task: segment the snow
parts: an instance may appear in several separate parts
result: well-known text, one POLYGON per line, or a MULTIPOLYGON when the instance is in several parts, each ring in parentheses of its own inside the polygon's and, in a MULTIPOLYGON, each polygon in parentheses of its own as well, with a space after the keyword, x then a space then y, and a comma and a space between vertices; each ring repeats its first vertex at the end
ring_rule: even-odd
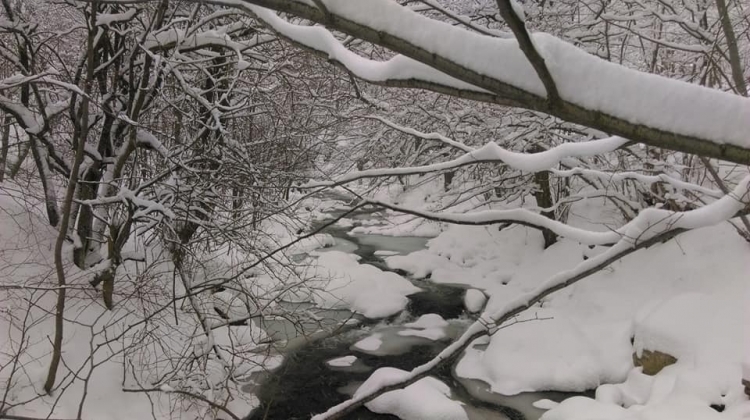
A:
POLYGON ((301 240, 293 245, 290 250, 290 254, 297 254, 308 253, 314 250, 321 248, 334 247, 337 243, 336 239, 331 234, 316 234, 301 240))
POLYGON ((464 305, 469 312, 474 313, 478 312, 482 310, 485 304, 487 299, 485 295, 480 291, 476 289, 470 289, 466 291, 464 298, 464 305))
POLYGON ((404 327, 411 328, 418 328, 422 329, 435 328, 443 328, 449 325, 447 321, 443 319, 440 315, 436 314, 424 314, 415 321, 408 323, 403 324, 404 327))
MULTIPOLYGON (((297 25, 291 24, 280 18, 268 9, 238 2, 237 5, 245 7, 276 31, 312 49, 325 52, 331 60, 339 61, 356 76, 370 81, 403 80, 415 78, 455 87, 461 89, 478 90, 471 85, 444 74, 412 59, 399 55, 385 62, 378 62, 361 57, 349 51, 329 32, 323 28, 297 25)), ((228 1, 230 4, 236 0, 228 1)), ((363 7, 367 11, 369 7, 363 7)))
POLYGON ((360 313, 369 318, 379 318, 389 316, 399 312, 405 308, 408 301, 407 296, 421 290, 403 277, 391 272, 385 272, 369 264, 358 264, 358 256, 337 251, 321 253, 307 274, 315 277, 313 284, 316 289, 311 296, 320 307, 333 308, 347 308, 360 313))
POLYGON ((353 345, 353 349, 361 350, 366 352, 370 352, 377 351, 383 343, 382 339, 381 341, 382 334, 376 333, 365 338, 360 340, 353 345))
MULTIPOLYGON (((432 377, 426 377, 403 389, 389 392, 382 395, 364 405, 370 410, 377 413, 392 414, 403 420, 421 420, 425 419, 438 420, 468 420, 468 416, 459 402, 450 399, 450 389, 446 384, 432 377)), ((402 378, 409 373, 395 368, 386 367, 376 370, 357 390, 353 398, 363 395, 385 383, 389 383, 402 378)))
POLYGON ((595 328, 585 329, 570 320, 562 312, 551 309, 538 309, 533 315, 523 317, 530 320, 521 324, 508 326, 494 334, 486 350, 469 349, 456 367, 457 374, 462 377, 480 379, 491 384, 491 391, 505 395, 549 389, 571 391, 583 391, 594 388, 602 381, 623 377, 630 367, 629 338, 627 324, 611 330, 603 338, 595 328))
POLYGON ((392 256, 401 254, 397 251, 383 250, 378 250, 374 252, 375 257, 376 256, 392 256))
POLYGON ((493 227, 473 226, 451 226, 443 233, 429 242, 429 250, 420 251, 404 256, 387 257, 386 262, 390 268, 403 270, 418 278, 425 278, 429 273, 431 282, 449 284, 464 284, 481 289, 487 289, 510 279, 518 266, 534 259, 543 251, 543 239, 539 231, 520 226, 516 226, 500 231, 493 227))
MULTIPOLYGON (((548 297, 493 334, 488 342, 479 341, 467 349, 457 367, 457 375, 487 382, 493 391, 511 395, 521 392, 546 390, 579 391, 598 388, 596 401, 578 397, 560 405, 550 402, 539 404, 550 410, 547 418, 570 420, 581 418, 604 420, 640 416, 640 409, 651 415, 633 418, 664 419, 679 418, 692 407, 706 418, 738 419, 737 412, 748 412, 739 381, 747 348, 737 344, 748 340, 746 316, 750 296, 748 246, 727 223, 702 228, 680 235, 677 239, 634 253, 576 285, 548 297), (640 369, 632 367, 632 354, 642 349, 661 350, 678 356, 679 361, 653 378, 640 374, 640 369), (728 408, 721 414, 707 407, 712 404, 725 404, 728 408)), ((612 247, 590 246, 563 238, 545 251, 540 232, 517 225, 499 230, 492 226, 451 226, 428 242, 428 249, 386 258, 389 267, 402 269, 416 277, 430 276, 432 282, 465 284, 490 296, 486 314, 500 313, 518 303, 562 271, 612 252, 612 247)), ((619 230, 617 213, 609 214, 605 202, 599 199, 574 203, 570 210, 572 227, 603 232, 641 230, 657 220, 650 209, 619 230), (600 220, 598 226, 588 220, 600 220)), ((703 209, 707 216, 689 212, 680 215, 689 218, 678 223, 702 225, 721 219, 710 213, 731 214, 732 198, 723 198, 703 209)), ((729 197, 743 197, 745 178, 729 197)), ((401 200, 400 196, 390 196, 391 201, 401 200)), ((660 215, 673 216, 657 209, 660 215)))
POLYGON ((445 328, 450 324, 438 314, 424 314, 414 322, 406 323, 402 326, 409 328, 404 330, 399 331, 397 335, 420 337, 435 341, 445 338, 446 336, 445 328))
MULTIPOLYGON (((57 231, 46 222, 39 203, 33 201, 36 185, 27 185, 22 189, 11 180, 5 180, 0 191, 0 281, 3 287, 0 314, 0 330, 5 338, 0 343, 0 382, 8 383, 12 358, 18 353, 18 361, 23 368, 15 372, 6 402, 14 405, 26 401, 3 414, 44 418, 76 418, 81 403, 87 418, 117 419, 140 418, 168 418, 175 407, 184 397, 173 392, 185 389, 181 370, 177 369, 171 374, 171 361, 181 357, 195 345, 208 342, 203 334, 195 316, 180 309, 173 313, 168 299, 164 300, 156 280, 139 284, 137 292, 127 276, 137 277, 137 262, 125 261, 118 271, 118 300, 113 310, 106 310, 88 283, 95 272, 78 270, 72 263, 72 245, 66 244, 63 249, 63 261, 68 282, 63 360, 65 368, 75 371, 78 378, 89 378, 85 402, 83 382, 72 378, 61 369, 54 394, 47 397, 41 389, 48 367, 54 323, 48 309, 54 308, 56 294, 51 292, 55 284, 53 252, 57 231), (150 326, 142 326, 142 310, 157 309, 165 303, 170 310, 152 313, 150 326), (153 308, 143 308, 147 301, 130 302, 128 296, 141 296, 142 292, 153 295, 153 308), (124 392, 123 389, 139 389, 141 384, 155 392, 124 392), (133 370, 123 371, 123 350, 133 370), (25 315, 25 338, 21 339, 21 329, 25 315)), ((273 368, 281 359, 260 354, 230 354, 229 350, 250 349, 262 336, 256 328, 248 327, 216 328, 211 334, 225 362, 209 357, 204 366, 194 366, 189 373, 197 385, 201 382, 213 387, 213 394, 202 394, 210 400, 218 399, 227 402, 236 413, 249 412, 259 401, 251 394, 242 393, 237 383, 227 380, 229 375, 239 378, 262 366, 273 368), (224 399, 230 391, 231 401, 224 399)), ((201 417, 209 412, 203 404, 197 403, 181 412, 186 417, 201 417)), ((160 278, 166 266, 156 262, 148 275, 160 278)), ((128 243, 124 252, 136 252, 128 243)), ((148 249, 149 258, 158 250, 148 249)))
POLYGON ((337 221, 336 224, 338 226, 347 228, 348 227, 353 227, 354 225, 354 221, 351 219, 346 218, 342 218, 337 221))
MULTIPOLYGON (((697 85, 640 72, 605 61, 546 33, 534 33, 532 39, 546 63, 562 99, 587 109, 603 112, 635 124, 642 124, 658 129, 701 138, 719 144, 750 146, 746 133, 750 130, 750 99, 697 85)), ((329 12, 342 18, 386 33, 479 74, 541 97, 545 96, 544 87, 514 40, 482 35, 448 23, 433 20, 391 0, 323 0, 329 12)), ((340 62, 356 75, 370 81, 414 78, 465 89, 482 90, 459 81, 403 56, 398 55, 383 63, 367 60, 349 51, 326 30, 289 24, 268 10, 255 6, 246 6, 276 30, 302 44, 328 54, 330 58, 340 62)))
POLYGON ((309 188, 323 186, 329 186, 349 182, 357 179, 381 176, 410 175, 424 173, 431 173, 461 167, 470 163, 485 162, 502 162, 516 169, 531 172, 536 172, 551 169, 562 160, 574 157, 594 156, 615 150, 627 143, 627 139, 620 137, 609 137, 607 138, 577 143, 565 143, 539 153, 520 153, 503 148, 494 142, 490 142, 477 149, 470 149, 464 154, 452 160, 421 166, 407 166, 395 168, 379 168, 352 172, 339 177, 331 181, 308 182, 305 186, 309 188))
POLYGON ((426 328, 424 329, 410 329, 399 331, 398 334, 402 336, 407 336, 424 338, 430 340, 435 341, 440 340, 446 337, 445 331, 441 328, 426 328))
POLYGON ((131 8, 125 12, 113 14, 97 14, 96 19, 96 26, 102 26, 109 25, 120 22, 125 22, 133 18, 137 14, 137 9, 131 8))
MULTIPOLYGON (((638 332, 655 332, 643 336, 644 343, 666 342, 664 350, 676 351, 682 347, 713 356, 700 359, 734 360, 739 367, 739 355, 723 353, 724 343, 740 341, 741 328, 738 323, 743 294, 737 290, 747 286, 745 273, 750 272, 750 260, 746 258, 747 245, 726 226, 718 226, 684 234, 677 240, 632 255, 573 287, 546 299, 543 308, 535 308, 518 318, 530 321, 508 326, 495 333, 486 351, 470 350, 458 366, 459 375, 488 381, 495 391, 508 394, 524 391, 551 389, 577 391, 596 387, 599 383, 622 381, 631 366, 630 354, 638 348, 631 347, 629 339, 634 333, 639 344, 638 332), (638 312, 649 303, 673 297, 680 290, 719 293, 713 300, 702 296, 703 310, 690 309, 683 304, 661 303, 662 312, 676 305, 668 316, 659 316, 660 310, 644 317, 649 328, 636 323, 638 312), (721 272, 723 292, 716 292, 717 284, 712 280, 721 272), (698 319, 707 311, 715 311, 717 318, 698 319), (710 305, 711 300, 726 306, 720 310, 710 305), (663 332, 674 327, 674 337, 663 332), (664 266, 660 261, 670 261, 670 266, 664 266)), ((487 291, 491 295, 487 311, 499 311, 516 300, 516 296, 554 272, 576 264, 580 260, 583 246, 561 240, 538 257, 522 265, 505 285, 499 284, 487 291)))
POLYGON ((348 367, 352 365, 357 361, 357 357, 353 355, 348 355, 350 356, 345 356, 333 359, 326 362, 329 366, 338 367, 348 367))
POLYGON ((525 18, 526 18, 523 6, 516 0, 510 0, 510 3, 514 14, 523 22, 525 22, 525 18))
POLYGON ((729 284, 713 292, 693 292, 681 293, 645 308, 637 315, 634 327, 634 347, 639 356, 643 350, 658 350, 671 355, 682 361, 701 365, 719 361, 737 364, 741 363, 746 349, 741 346, 725 346, 727 342, 741 342, 748 328, 743 319, 743 312, 748 302, 742 285, 729 284))
POLYGON ((653 377, 642 374, 639 370, 634 369, 623 384, 603 385, 598 391, 595 399, 579 397, 568 399, 553 408, 542 416, 542 420, 569 420, 576 419, 617 420, 685 419, 704 420, 739 420, 745 418, 750 411, 750 402, 742 394, 737 375, 729 375, 711 368, 697 368, 688 363, 679 362, 675 365, 669 366, 653 377), (709 406, 724 406, 724 410, 720 413, 709 406), (606 392, 599 392, 605 388, 606 392))

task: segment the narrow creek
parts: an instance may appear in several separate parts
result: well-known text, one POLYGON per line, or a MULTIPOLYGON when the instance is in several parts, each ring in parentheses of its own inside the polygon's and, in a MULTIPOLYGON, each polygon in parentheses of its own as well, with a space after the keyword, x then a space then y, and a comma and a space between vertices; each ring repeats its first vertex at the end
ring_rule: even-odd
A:
MULTIPOLYGON (((464 311, 463 299, 465 288, 436 284, 427 280, 409 279, 423 291, 409 296, 408 306, 402 313, 384 320, 371 320, 360 317, 358 325, 333 334, 326 334, 316 338, 297 337, 305 341, 284 352, 284 361, 280 367, 264 374, 259 385, 245 389, 256 393, 261 405, 247 416, 246 420, 284 420, 305 419, 347 399, 374 370, 385 366, 408 370, 428 361, 438 353, 472 321, 464 311), (426 314, 438 314, 449 322, 446 339, 434 341, 420 337, 405 337, 397 334, 403 324, 426 314), (374 332, 381 334, 383 343, 377 352, 359 350, 352 345, 374 332), (333 367, 326 363, 333 359, 354 355, 358 359, 351 366, 333 367)), ((559 401, 572 394, 550 392, 528 393, 512 397, 505 397, 490 393, 482 381, 458 380, 452 375, 451 368, 446 368, 432 374, 451 388, 452 398, 462 402, 470 420, 537 420, 543 412, 530 404, 537 400, 545 398, 559 401)), ((391 271, 376 251, 391 251, 405 254, 426 248, 427 238, 409 237, 390 237, 375 235, 348 235, 352 228, 333 225, 322 231, 335 237, 336 246, 325 249, 353 253, 361 257, 360 263, 371 264, 384 271, 391 271)), ((394 416, 374 413, 363 407, 348 416, 349 419, 398 419, 394 416)), ((354 219, 373 220, 379 216, 371 211, 363 211, 353 215, 354 219)), ((332 319, 339 323, 351 314, 333 314, 332 319)))

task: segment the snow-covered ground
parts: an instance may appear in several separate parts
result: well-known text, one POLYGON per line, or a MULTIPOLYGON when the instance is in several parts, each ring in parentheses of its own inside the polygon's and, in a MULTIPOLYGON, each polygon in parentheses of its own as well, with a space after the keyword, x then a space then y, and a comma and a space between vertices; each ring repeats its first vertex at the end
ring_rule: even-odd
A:
MULTIPOLYGON (((72 263, 72 247, 65 244, 63 257, 68 287, 64 327, 63 358, 55 391, 49 396, 42 389, 49 365, 56 296, 53 251, 57 233, 39 213, 34 204, 23 202, 19 187, 6 180, 0 194, 0 283, 3 287, 0 304, 0 390, 3 395, 3 414, 47 418, 78 418, 107 419, 168 418, 176 413, 193 418, 215 418, 219 414, 210 407, 192 402, 176 391, 185 391, 211 398, 225 399, 227 409, 239 413, 249 412, 258 402, 254 395, 240 391, 241 383, 232 378, 248 378, 252 372, 280 365, 281 356, 252 352, 265 337, 253 322, 237 327, 218 326, 218 316, 206 321, 215 326, 209 339, 201 331, 200 323, 187 303, 177 300, 173 311, 170 302, 173 282, 165 282, 165 273, 174 271, 156 249, 147 250, 153 264, 145 271, 134 262, 126 262, 120 267, 116 292, 116 306, 108 311, 102 303, 100 292, 89 285, 97 269, 79 270, 72 263), (197 361, 200 356, 212 352, 213 356, 205 358, 203 363, 191 367, 174 364, 186 354, 197 361)), ((197 305, 212 305, 212 300, 200 298, 197 305)), ((227 309, 235 304, 230 298, 222 301, 227 309)), ((127 252, 144 252, 129 245, 127 252)), ((178 285, 177 293, 185 290, 178 285)))
MULTIPOLYGON (((750 246, 726 223, 689 232, 671 241, 636 252, 575 285, 553 294, 487 339, 479 339, 463 355, 455 370, 459 376, 488 382, 492 391, 506 395, 543 390, 578 391, 596 389, 596 398, 575 397, 560 404, 541 402, 537 405, 549 409, 543 420, 596 419, 741 419, 750 417, 750 404, 741 384, 743 357, 749 354, 750 246), (678 360, 654 376, 643 375, 640 367, 634 367, 633 354, 640 356, 644 350, 666 352, 678 360)), ((563 238, 546 250, 540 231, 516 225, 500 230, 496 226, 441 226, 439 235, 428 242, 428 249, 407 255, 388 256, 387 265, 439 283, 465 284, 489 295, 486 311, 490 312, 522 293, 529 291, 552 276, 604 251, 606 247, 591 247, 563 238)), ((610 220, 613 227, 619 222, 602 199, 591 199, 574 204, 570 224, 607 232, 608 224, 592 225, 589 220, 610 220)), ((474 299, 467 296, 467 306, 478 306, 474 299)))
MULTIPOLYGON (((492 391, 506 395, 545 390, 578 391, 596 389, 596 398, 574 397, 559 404, 540 400, 536 405, 547 410, 543 420, 702 419, 740 420, 750 416, 750 404, 741 387, 742 361, 749 354, 750 246, 726 223, 689 232, 676 239, 633 254, 573 286, 552 295, 488 338, 478 340, 463 354, 455 370, 458 377, 486 382, 492 391), (657 351, 673 355, 678 362, 649 377, 633 366, 633 354, 640 356, 645 351, 657 351)), ((178 311, 176 325, 169 310, 153 322, 169 328, 168 346, 156 351, 135 345, 147 331, 132 327, 142 314, 123 302, 106 312, 87 283, 92 273, 77 270, 67 259, 66 266, 71 285, 69 311, 74 322, 66 323, 65 363, 86 375, 93 342, 95 361, 101 362, 91 377, 85 402, 87 415, 111 418, 113 408, 124 419, 167 414, 186 401, 173 392, 194 382, 196 391, 210 384, 231 396, 228 407, 236 412, 249 412, 259 401, 228 379, 227 373, 248 378, 253 371, 278 366, 282 357, 252 353, 268 336, 252 321, 245 327, 215 327, 209 339, 201 339, 200 326, 190 310, 178 311), (191 377, 178 381, 160 380, 162 373, 175 368, 168 361, 188 345, 196 356, 215 351, 224 361, 212 357, 191 377), (105 346, 105 338, 97 328, 105 323, 127 333, 105 346), (127 360, 137 360, 138 376, 122 370, 127 360), (147 384, 158 389, 147 393, 123 391, 148 388, 147 384)), ((464 301, 468 312, 491 311, 556 274, 606 250, 563 239, 545 250, 541 232, 524 227, 422 225, 410 217, 387 213, 382 223, 366 226, 368 232, 383 235, 409 236, 414 228, 434 234, 426 249, 412 253, 380 252, 387 264, 420 279, 429 276, 432 282, 469 286, 464 301)), ((0 342, 3 367, 25 342, 20 360, 26 368, 14 377, 7 401, 33 400, 23 406, 23 415, 75 417, 84 391, 81 381, 69 386, 60 401, 39 391, 47 368, 52 319, 46 309, 54 306, 54 293, 27 287, 53 284, 51 251, 56 234, 39 215, 8 192, 0 196, 3 285, 24 278, 26 289, 11 291, 4 301, 0 327, 11 339, 0 342), (27 312, 28 335, 23 340, 19 326, 31 298, 36 306, 27 312)), ((355 254, 322 248, 336 246, 336 237, 317 235, 299 242, 289 251, 304 258, 296 265, 285 259, 275 274, 254 270, 251 277, 238 281, 261 296, 275 290, 287 301, 313 302, 322 308, 350 310, 371 318, 389 317, 405 309, 409 295, 421 290, 404 277, 360 262, 355 254)), ((465 418, 466 412, 451 396, 446 384, 428 377, 400 391, 391 392, 367 404, 372 411, 394 413, 404 418, 465 418)), ((372 355, 401 354, 417 344, 456 337, 452 322, 431 313, 404 325, 376 327, 351 348, 372 355)), ((591 199, 574 204, 569 221, 574 226, 606 232, 620 221, 603 200, 591 199)), ((232 318, 248 317, 264 299, 250 305, 228 290, 201 297, 198 304, 215 306, 232 318)), ((441 206, 439 187, 429 185, 401 196, 397 190, 380 191, 383 197, 412 206, 441 206)), ((233 274, 241 255, 218 249, 212 261, 196 273, 196 280, 220 274, 233 274)), ((125 263, 120 274, 131 279, 147 274, 153 280, 173 270, 166 260, 142 274, 135 263, 125 263)), ((312 202, 306 216, 313 221, 325 218, 325 211, 340 209, 341 203, 322 200, 312 202)), ((279 221, 267 226, 268 241, 288 242, 296 236, 279 221)), ((404 374, 394 369, 380 369, 358 392, 404 374)), ((168 297, 172 284, 152 280, 148 292, 168 297)), ((191 405, 180 409, 198 416, 213 416, 208 408, 191 405)), ((357 360, 352 356, 329 361, 330 366, 345 369, 357 360)), ((138 283, 131 281, 121 293, 134 296, 138 283)), ((9 380, 7 369, 0 371, 1 384, 9 380)), ((150 258, 158 259, 158 249, 148 249, 150 258)))
MULTIPOLYGON (((459 402, 450 399, 451 394, 450 389, 446 384, 432 377, 426 377, 401 390, 393 391, 387 393, 366 404, 367 408, 374 412, 393 414, 404 420, 420 420, 424 419, 447 420, 469 420, 466 413, 459 402)), ((375 371, 366 382, 362 384, 355 394, 355 396, 366 392, 371 388, 396 380, 407 372, 394 368, 382 368, 375 371)))

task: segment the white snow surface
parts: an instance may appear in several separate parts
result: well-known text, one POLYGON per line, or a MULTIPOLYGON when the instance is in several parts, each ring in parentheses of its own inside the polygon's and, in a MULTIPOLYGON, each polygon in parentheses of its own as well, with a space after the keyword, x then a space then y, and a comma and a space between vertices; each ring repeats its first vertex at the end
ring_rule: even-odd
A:
POLYGON ((403 324, 404 327, 413 328, 420 328, 424 329, 431 328, 443 328, 449 325, 447 321, 437 314, 424 314, 415 321, 408 323, 403 324))
MULTIPOLYGON (((541 403, 550 410, 543 419, 563 420, 594 419, 743 419, 750 411, 740 383, 743 360, 748 358, 750 311, 750 246, 726 223, 690 231, 671 241, 636 252, 571 287, 554 294, 516 319, 493 335, 486 348, 470 347, 457 365, 458 375, 487 382, 493 391, 511 395, 524 391, 557 390, 579 391, 598 388, 596 400, 576 397, 560 405, 541 403), (632 366, 632 354, 643 349, 663 351, 677 356, 679 361, 651 379, 632 366), (708 407, 712 404, 724 404, 727 408, 721 414, 708 407)), ((428 242, 428 250, 386 258, 387 264, 421 278, 431 273, 430 281, 466 284, 490 295, 486 313, 497 313, 556 274, 608 251, 608 246, 588 246, 563 238, 545 251, 539 231, 517 226, 497 231, 497 227, 451 226, 428 242)), ((610 232, 621 224, 600 200, 585 200, 572 206, 570 223, 600 232, 610 232), (612 220, 607 224, 592 225, 588 220, 612 220)))
POLYGON ((313 291, 311 296, 319 306, 329 308, 346 308, 360 313, 369 318, 379 318, 392 315, 404 309, 408 301, 407 296, 421 290, 406 279, 392 272, 385 272, 369 264, 360 264, 356 255, 335 251, 331 251, 320 254, 306 275, 314 278, 310 282, 313 291))
MULTIPOLYGON (((446 384, 432 377, 426 377, 403 389, 389 392, 364 405, 373 412, 392 414, 403 420, 468 420, 468 416, 459 402, 450 399, 450 389, 446 384)), ((380 386, 400 379, 408 373, 400 369, 385 367, 377 370, 365 381, 355 393, 354 398, 380 386)))
POLYGON ((450 324, 438 314, 424 314, 415 321, 413 322, 402 324, 409 329, 399 331, 397 335, 406 336, 413 336, 420 337, 435 341, 446 337, 445 329, 450 324))
POLYGON ((341 357, 333 359, 326 362, 329 365, 335 367, 346 367, 350 366, 356 362, 357 357, 353 355, 350 355, 341 357))
POLYGON ((374 252, 375 257, 376 256, 390 256, 399 255, 400 253, 396 251, 384 250, 378 250, 374 252))
MULTIPOLYGON (((718 359, 734 364, 734 370, 740 370, 743 336, 742 312, 747 306, 748 274, 750 270, 748 245, 725 224, 686 233, 674 241, 638 252, 581 282, 546 299, 542 308, 533 308, 518 318, 529 321, 504 328, 495 333, 486 351, 470 349, 459 364, 458 371, 461 376, 484 380, 492 385, 493 391, 509 395, 520 392, 550 389, 576 391, 594 388, 601 383, 622 381, 632 367, 631 353, 642 348, 665 351, 699 364, 718 359), (629 341, 634 334, 637 342, 634 348, 629 341)), ((491 297, 486 311, 492 313, 559 270, 564 270, 578 263, 589 248, 563 240, 523 262, 511 273, 488 279, 471 276, 491 297)), ((473 267, 464 270, 471 273, 473 267)))
POLYGON ((353 345, 354 348, 363 351, 370 352, 378 350, 383 343, 382 339, 382 334, 378 333, 375 333, 371 335, 360 340, 353 345))
POLYGON ((466 291, 464 298, 464 305, 469 312, 474 313, 478 312, 482 310, 487 300, 486 296, 480 290, 474 289, 470 289, 466 291))

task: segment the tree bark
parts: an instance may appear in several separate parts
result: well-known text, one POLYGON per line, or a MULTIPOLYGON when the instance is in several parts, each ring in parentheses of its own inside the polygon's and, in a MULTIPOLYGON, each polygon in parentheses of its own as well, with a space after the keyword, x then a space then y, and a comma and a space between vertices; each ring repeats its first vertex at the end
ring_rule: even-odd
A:
POLYGON ((58 291, 55 314, 55 328, 52 357, 44 387, 45 392, 49 394, 54 387, 58 369, 61 360, 64 329, 64 314, 66 299, 66 281, 63 261, 62 250, 67 234, 73 198, 76 188, 81 164, 83 160, 86 141, 88 133, 89 98, 94 70, 94 55, 93 46, 96 30, 97 0, 92 0, 90 24, 87 42, 87 75, 84 87, 84 93, 81 97, 81 107, 80 116, 82 128, 78 139, 73 166, 72 166, 65 197, 63 203, 63 209, 60 227, 54 250, 55 269, 58 282, 58 291))
MULTIPOLYGON (((537 187, 534 196, 538 206, 542 209, 551 209, 554 205, 554 201, 552 197, 550 182, 550 175, 549 171, 541 171, 535 173, 533 177, 537 187)), ((557 242, 557 235, 549 229, 542 229, 544 240, 544 247, 545 249, 557 242)), ((551 220, 556 220, 554 209, 547 211, 543 210, 540 213, 551 220)), ((535 145, 528 150, 532 153, 537 153, 545 151, 542 147, 535 145)))
POLYGON ((4 181, 5 172, 8 152, 9 152, 9 145, 10 125, 11 123, 10 116, 6 114, 2 122, 2 129, 1 140, 2 142, 0 150, 0 182, 4 181))
POLYGON ((748 92, 737 44, 737 40, 729 17, 728 10, 725 0, 715 0, 720 17, 722 27, 726 40, 729 54, 730 64, 735 91, 742 96, 747 96, 748 92))

